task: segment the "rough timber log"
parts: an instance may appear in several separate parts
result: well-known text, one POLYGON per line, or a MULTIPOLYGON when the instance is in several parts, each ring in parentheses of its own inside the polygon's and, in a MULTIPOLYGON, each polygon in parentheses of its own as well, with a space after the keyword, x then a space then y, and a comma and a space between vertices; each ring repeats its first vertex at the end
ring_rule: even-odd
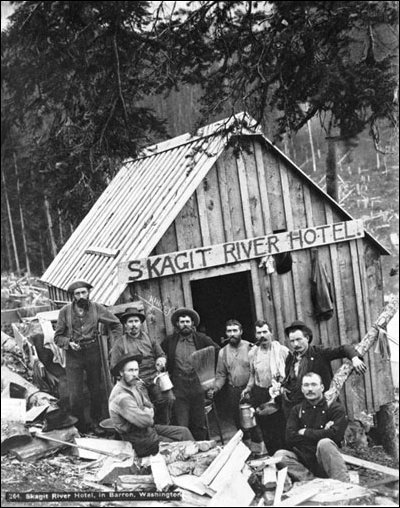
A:
MULTIPOLYGON (((377 341, 379 332, 379 327, 385 327, 398 310, 398 298, 394 297, 385 307, 375 322, 361 341, 355 348, 360 355, 364 355, 374 344, 377 341)), ((329 406, 338 397, 345 382, 352 372, 353 368, 352 364, 350 362, 346 362, 338 369, 333 378, 329 390, 324 394, 329 406)))

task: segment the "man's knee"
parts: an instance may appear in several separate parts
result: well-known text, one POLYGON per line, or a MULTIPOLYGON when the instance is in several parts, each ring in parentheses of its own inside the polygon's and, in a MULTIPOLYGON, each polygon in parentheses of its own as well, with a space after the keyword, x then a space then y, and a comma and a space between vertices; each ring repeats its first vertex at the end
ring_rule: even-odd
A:
POLYGON ((331 451, 334 449, 337 450, 338 448, 335 442, 329 438, 323 438, 318 442, 317 447, 317 453, 322 453, 326 452, 331 451))

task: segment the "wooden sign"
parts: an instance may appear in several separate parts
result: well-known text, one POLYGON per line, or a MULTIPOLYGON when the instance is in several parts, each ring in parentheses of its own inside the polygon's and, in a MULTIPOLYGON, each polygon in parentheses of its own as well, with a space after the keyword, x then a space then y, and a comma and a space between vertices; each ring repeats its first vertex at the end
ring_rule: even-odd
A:
POLYGON ((235 241, 221 244, 181 251, 120 263, 118 267, 118 277, 119 283, 128 283, 141 280, 146 280, 223 265, 247 261, 256 258, 285 252, 305 249, 329 244, 358 239, 364 236, 363 220, 354 220, 295 230, 282 233, 235 241))

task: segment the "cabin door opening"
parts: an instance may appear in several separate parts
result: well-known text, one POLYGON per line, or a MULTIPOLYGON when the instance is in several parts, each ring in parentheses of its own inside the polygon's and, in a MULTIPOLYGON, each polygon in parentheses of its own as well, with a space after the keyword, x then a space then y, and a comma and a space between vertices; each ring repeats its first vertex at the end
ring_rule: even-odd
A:
POLYGON ((242 338, 254 343, 254 333, 255 311, 251 275, 249 271, 245 271, 239 273, 207 278, 191 281, 191 287, 193 307, 200 315, 200 326, 197 328, 209 336, 220 345, 225 337, 225 324, 228 319, 236 319, 243 325, 243 333, 242 338))

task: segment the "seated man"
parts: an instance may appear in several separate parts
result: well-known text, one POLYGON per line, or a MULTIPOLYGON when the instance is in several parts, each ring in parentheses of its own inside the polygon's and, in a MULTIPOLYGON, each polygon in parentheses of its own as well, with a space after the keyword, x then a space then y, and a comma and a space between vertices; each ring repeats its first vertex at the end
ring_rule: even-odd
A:
POLYGON ((288 467, 288 475, 294 481, 309 481, 315 476, 332 478, 345 482, 349 482, 349 477, 345 462, 338 448, 343 438, 348 422, 344 408, 335 400, 329 407, 323 394, 324 388, 321 378, 317 373, 309 372, 303 376, 301 389, 306 399, 293 407, 289 416, 286 429, 286 443, 288 450, 278 450, 273 456, 281 458, 278 467, 288 467))
POLYGON ((116 364, 112 366, 111 373, 115 376, 120 376, 120 380, 116 383, 109 397, 109 411, 112 422, 117 431, 121 436, 123 440, 131 442, 134 449, 139 457, 157 454, 159 450, 159 441, 179 441, 194 440, 191 432, 184 427, 154 424, 154 408, 149 398, 144 384, 139 377, 139 364, 142 356, 129 354, 119 358, 116 364))

